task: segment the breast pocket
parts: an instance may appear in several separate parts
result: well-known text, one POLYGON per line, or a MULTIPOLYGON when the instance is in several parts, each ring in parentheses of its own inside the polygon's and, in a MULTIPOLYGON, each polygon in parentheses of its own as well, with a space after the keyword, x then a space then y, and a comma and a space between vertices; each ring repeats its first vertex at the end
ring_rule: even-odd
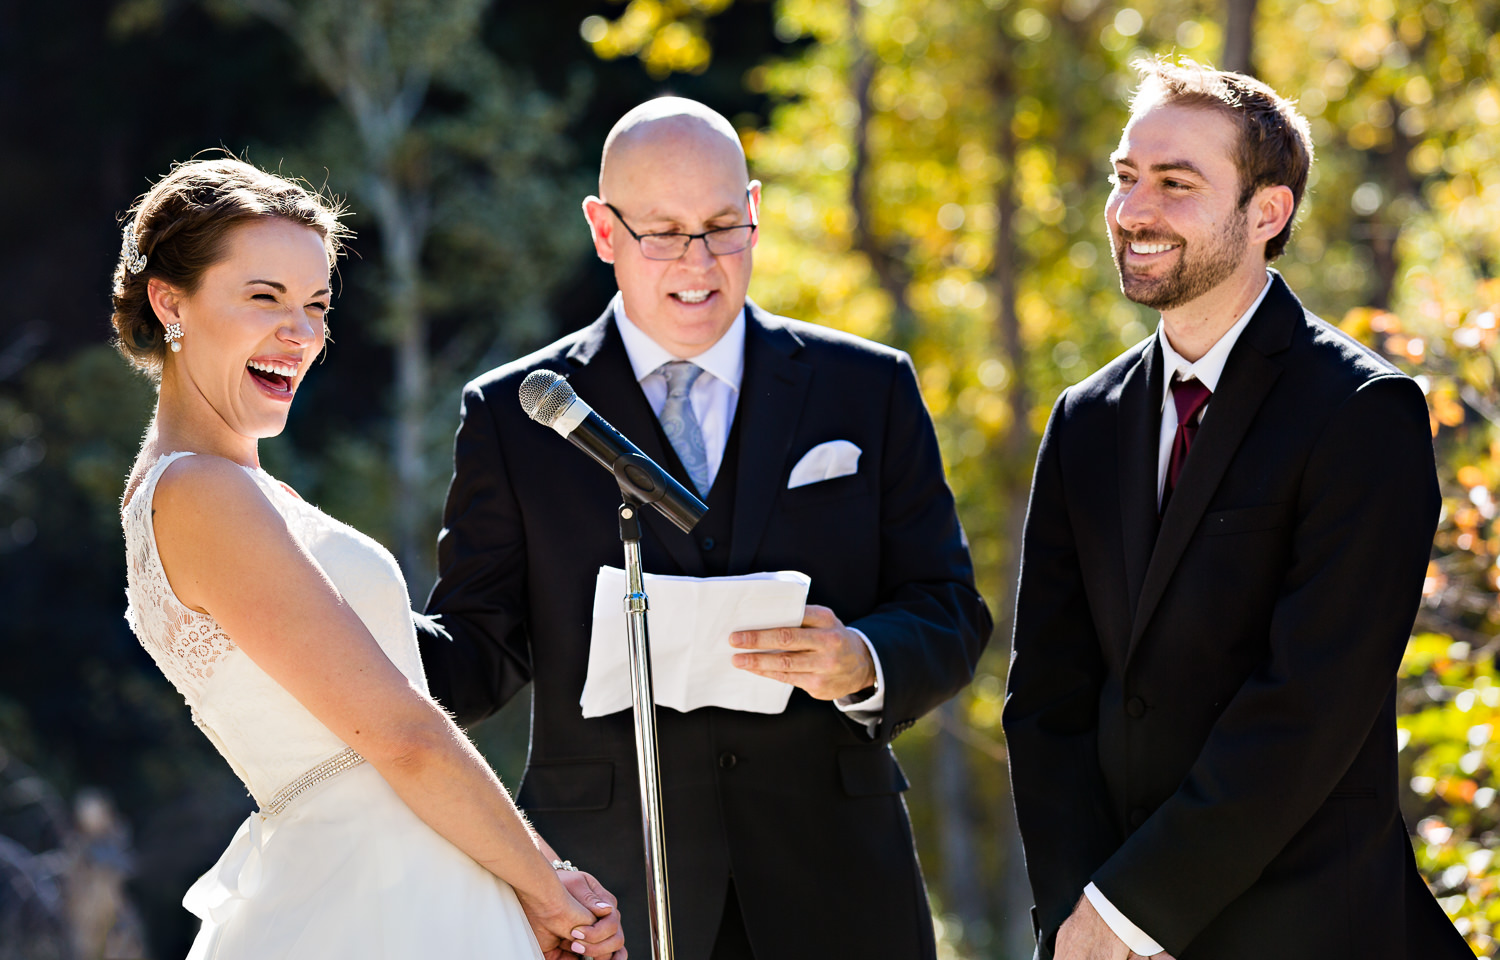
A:
POLYGON ((828 504, 846 499, 850 500, 866 495, 869 491, 869 482, 866 474, 862 472, 781 490, 781 501, 785 508, 792 509, 828 504))
POLYGON ((1277 503, 1218 511, 1205 515, 1199 530, 1205 536, 1226 536, 1280 528, 1286 526, 1290 519, 1290 502, 1277 503))
POLYGON ((596 811, 608 808, 612 799, 613 763, 608 760, 554 763, 536 763, 529 766, 524 775, 516 802, 524 811, 596 811))

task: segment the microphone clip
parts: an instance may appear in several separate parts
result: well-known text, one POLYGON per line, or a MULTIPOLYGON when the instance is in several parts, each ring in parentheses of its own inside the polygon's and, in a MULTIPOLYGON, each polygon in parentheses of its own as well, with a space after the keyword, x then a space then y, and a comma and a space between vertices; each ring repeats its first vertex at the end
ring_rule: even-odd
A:
POLYGON ((643 506, 660 502, 665 496, 666 490, 654 481, 651 470, 647 466, 655 466, 649 459, 641 455, 625 453, 615 461, 612 469, 621 493, 622 503, 618 511, 621 541, 627 543, 638 543, 641 538, 640 510, 643 506))
POLYGON ((654 475, 656 466, 650 459, 640 454, 624 453, 617 458, 611 467, 623 498, 628 502, 645 505, 658 503, 665 498, 667 492, 664 486, 657 482, 654 475))

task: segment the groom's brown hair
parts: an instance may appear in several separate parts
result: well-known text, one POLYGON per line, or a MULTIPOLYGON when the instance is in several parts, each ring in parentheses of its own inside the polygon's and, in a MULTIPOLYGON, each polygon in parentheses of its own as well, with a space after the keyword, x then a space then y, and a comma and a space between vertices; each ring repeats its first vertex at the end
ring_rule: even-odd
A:
POLYGON ((1261 187, 1286 185, 1293 191, 1293 214, 1282 231, 1265 243, 1264 254, 1268 262, 1282 255, 1291 235, 1295 217, 1306 187, 1314 150, 1309 124, 1293 103, 1256 78, 1235 72, 1218 70, 1185 58, 1175 62, 1163 58, 1134 60, 1133 65, 1142 81, 1129 103, 1133 117, 1156 104, 1209 108, 1232 120, 1240 134, 1233 156, 1240 182, 1239 207, 1244 208, 1261 187))

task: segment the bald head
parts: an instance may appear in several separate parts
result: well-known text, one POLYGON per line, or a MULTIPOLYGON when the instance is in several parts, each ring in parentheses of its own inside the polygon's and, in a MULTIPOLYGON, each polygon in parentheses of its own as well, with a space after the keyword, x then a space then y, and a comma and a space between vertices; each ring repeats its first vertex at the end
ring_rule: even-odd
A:
POLYGON ((630 322, 677 358, 696 357, 729 332, 744 305, 752 269, 752 251, 758 236, 759 183, 748 181, 746 160, 736 132, 722 115, 693 100, 671 97, 652 100, 633 109, 616 124, 606 141, 601 166, 599 196, 587 197, 582 204, 599 258, 612 264, 625 313, 630 322), (662 248, 663 237, 677 237, 679 245, 662 248), (655 236, 649 251, 640 237, 655 236))
POLYGON ((600 195, 609 200, 612 188, 640 162, 650 163, 661 154, 699 158, 731 171, 741 184, 748 181, 748 171, 742 146, 733 126, 718 112, 694 100, 677 97, 661 97, 642 103, 623 116, 613 127, 605 141, 601 163, 599 185, 600 195))

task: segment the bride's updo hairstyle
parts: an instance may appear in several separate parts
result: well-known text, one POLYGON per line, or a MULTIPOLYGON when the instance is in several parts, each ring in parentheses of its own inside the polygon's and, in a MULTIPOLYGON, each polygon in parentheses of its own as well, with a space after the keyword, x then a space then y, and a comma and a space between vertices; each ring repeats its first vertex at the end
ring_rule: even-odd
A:
POLYGON ((322 238, 332 267, 351 231, 339 221, 345 211, 339 201, 289 179, 269 173, 230 156, 181 163, 137 200, 126 217, 121 255, 113 273, 112 318, 115 346, 132 365, 159 384, 167 351, 163 328, 147 297, 148 282, 155 277, 190 295, 197 290, 205 271, 223 258, 228 234, 240 224, 259 219, 280 218, 313 228, 322 238))

